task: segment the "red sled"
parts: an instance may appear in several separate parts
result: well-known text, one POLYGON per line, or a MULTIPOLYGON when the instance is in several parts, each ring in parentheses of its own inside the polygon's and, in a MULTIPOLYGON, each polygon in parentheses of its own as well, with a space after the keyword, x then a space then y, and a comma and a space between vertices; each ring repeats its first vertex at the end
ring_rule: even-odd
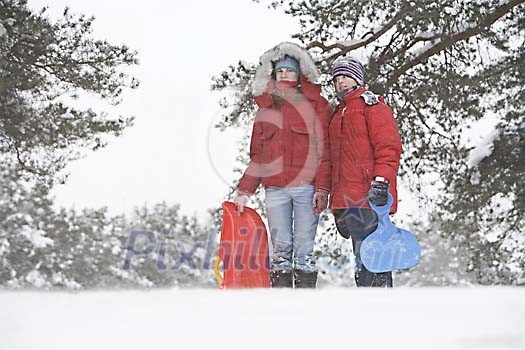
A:
POLYGON ((244 288, 270 288, 270 272, 268 240, 267 230, 263 221, 256 211, 251 208, 245 207, 242 214, 238 213, 235 202, 223 202, 222 206, 223 212, 222 228, 218 256, 214 268, 215 276, 221 288, 229 289, 244 288), (223 272, 224 276, 221 276, 219 269, 220 262, 223 261, 223 272))

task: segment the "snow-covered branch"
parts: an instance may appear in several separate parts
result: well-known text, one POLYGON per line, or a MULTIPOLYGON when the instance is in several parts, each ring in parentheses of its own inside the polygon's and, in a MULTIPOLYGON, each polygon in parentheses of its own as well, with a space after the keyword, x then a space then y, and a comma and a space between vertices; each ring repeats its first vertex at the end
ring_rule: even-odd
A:
POLYGON ((349 52, 358 48, 363 47, 373 42, 379 38, 395 25, 398 21, 402 19, 404 15, 404 11, 402 8, 394 17, 383 26, 378 28, 372 32, 372 35, 363 37, 362 39, 353 41, 339 41, 335 43, 330 45, 326 45, 318 41, 314 41, 310 43, 307 47, 307 49, 311 49, 316 47, 321 49, 324 52, 328 52, 334 49, 338 49, 340 50, 327 58, 327 60, 332 60, 344 55, 349 52))
POLYGON ((492 13, 489 14, 484 18, 475 26, 469 26, 464 28, 464 30, 453 33, 447 35, 431 36, 420 35, 415 37, 414 41, 425 41, 437 39, 433 45, 429 45, 411 60, 407 62, 397 69, 393 71, 389 79, 390 82, 395 82, 403 74, 410 69, 458 42, 479 34, 507 13, 513 8, 525 2, 525 0, 511 0, 504 3, 492 13))

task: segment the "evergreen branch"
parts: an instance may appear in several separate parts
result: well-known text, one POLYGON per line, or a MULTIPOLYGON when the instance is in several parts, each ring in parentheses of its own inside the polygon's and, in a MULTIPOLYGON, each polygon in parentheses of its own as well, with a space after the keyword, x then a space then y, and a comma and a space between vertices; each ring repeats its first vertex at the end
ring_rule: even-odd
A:
POLYGON ((399 90, 404 96, 408 104, 412 106, 421 123, 431 132, 431 135, 435 134, 450 141, 453 141, 453 138, 442 133, 438 131, 433 128, 427 123, 426 118, 419 110, 418 105, 417 107, 407 93, 403 90, 399 89, 399 90))
POLYGON ((8 139, 5 140, 11 150, 14 150, 18 163, 22 169, 34 175, 37 175, 37 178, 40 182, 41 178, 42 178, 48 175, 48 173, 40 171, 28 165, 27 164, 22 158, 20 150, 16 143, 16 142, 11 143, 10 144, 8 139))
POLYGON ((400 20, 405 16, 405 12, 403 7, 393 18, 380 29, 375 31, 365 40, 366 35, 361 39, 350 45, 345 45, 344 42, 337 42, 330 45, 326 45, 318 41, 314 41, 307 45, 307 50, 311 49, 316 47, 321 49, 323 53, 330 51, 334 49, 339 49, 340 51, 332 55, 324 60, 330 61, 335 59, 351 51, 367 45, 375 41, 389 30, 400 20))
POLYGON ((502 236, 498 243, 497 241, 496 248, 498 251, 510 234, 514 232, 520 222, 523 220, 524 216, 523 214, 519 214, 515 211, 514 214, 515 219, 513 223, 511 225, 502 235, 502 236))
MULTIPOLYGON (((391 60, 396 57, 403 55, 415 45, 418 43, 428 41, 434 41, 448 37, 444 34, 436 34, 436 35, 425 37, 427 36, 416 36, 414 39, 398 50, 389 54, 381 55, 377 62, 379 64, 381 64, 391 60)), ((387 47, 389 48, 391 45, 390 43, 387 47)))
POLYGON ((525 0, 511 0, 498 8, 492 13, 487 16, 475 26, 469 26, 463 31, 444 36, 441 36, 441 40, 427 50, 421 53, 413 59, 407 62, 393 72, 388 80, 387 85, 397 81, 397 79, 407 71, 413 67, 420 64, 432 56, 437 54, 458 42, 465 40, 473 36, 478 35, 515 7, 525 2, 525 0))

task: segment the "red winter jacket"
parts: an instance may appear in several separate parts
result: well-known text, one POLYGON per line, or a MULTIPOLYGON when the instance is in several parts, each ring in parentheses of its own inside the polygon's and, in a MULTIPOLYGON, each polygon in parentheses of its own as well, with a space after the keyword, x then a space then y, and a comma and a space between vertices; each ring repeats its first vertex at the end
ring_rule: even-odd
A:
POLYGON ((281 106, 274 106, 272 96, 274 81, 269 82, 267 91, 260 96, 256 96, 255 100, 259 107, 255 117, 251 140, 250 155, 250 163, 239 183, 237 190, 253 194, 260 183, 266 188, 272 186, 281 188, 306 184, 313 184, 317 189, 330 190, 330 168, 328 134, 328 125, 331 113, 330 107, 327 101, 320 95, 321 87, 308 81, 305 77, 301 76, 301 93, 295 88, 287 88, 280 90, 278 94, 285 97, 281 106))
POLYGON ((366 88, 361 87, 346 95, 330 123, 329 133, 332 167, 332 181, 330 207, 334 209, 341 208, 361 207, 369 208, 367 197, 371 181, 377 176, 385 177, 390 183, 390 192, 395 199, 390 212, 395 213, 397 209, 397 199, 396 178, 402 150, 398 129, 391 110, 385 103, 382 97, 368 105, 362 95, 366 92, 366 88))

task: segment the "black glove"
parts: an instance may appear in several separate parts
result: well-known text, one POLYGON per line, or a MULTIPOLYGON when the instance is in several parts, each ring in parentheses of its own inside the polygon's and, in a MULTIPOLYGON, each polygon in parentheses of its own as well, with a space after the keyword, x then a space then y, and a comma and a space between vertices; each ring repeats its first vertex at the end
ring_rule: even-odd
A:
POLYGON ((371 187, 368 193, 368 198, 370 202, 377 206, 381 206, 385 205, 388 201, 389 187, 389 183, 385 182, 377 181, 371 181, 371 187))

